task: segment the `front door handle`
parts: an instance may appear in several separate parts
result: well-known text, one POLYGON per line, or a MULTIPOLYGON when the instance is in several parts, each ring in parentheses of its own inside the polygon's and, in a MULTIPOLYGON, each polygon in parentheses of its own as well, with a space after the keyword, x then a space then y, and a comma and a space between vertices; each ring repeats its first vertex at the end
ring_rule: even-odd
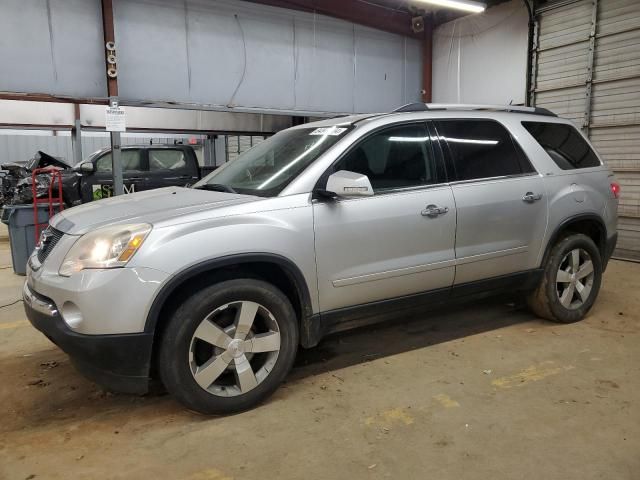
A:
POLYGON ((421 215, 424 216, 432 218, 438 217, 439 215, 443 215, 447 213, 449 211, 448 207, 439 207, 433 204, 429 205, 425 208, 425 209, 421 211, 421 215))
POLYGON ((536 201, 540 200, 543 196, 540 194, 535 194, 532 192, 527 192, 522 198, 522 200, 528 203, 533 203, 536 201))

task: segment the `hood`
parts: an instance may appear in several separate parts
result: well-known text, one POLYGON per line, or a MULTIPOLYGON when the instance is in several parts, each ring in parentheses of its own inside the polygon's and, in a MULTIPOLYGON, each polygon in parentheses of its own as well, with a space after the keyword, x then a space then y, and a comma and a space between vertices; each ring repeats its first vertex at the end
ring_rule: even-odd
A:
POLYGON ((65 160, 59 157, 54 157, 42 151, 38 151, 31 160, 28 161, 26 166, 29 170, 33 170, 37 168, 42 168, 50 166, 57 167, 63 169, 69 169, 72 167, 65 160))
POLYGON ((26 172, 26 163, 22 162, 10 162, 8 163, 1 164, 0 167, 3 170, 5 170, 13 173, 22 171, 26 172))
POLYGON ((177 187, 168 187, 141 192, 129 194, 91 202, 63 211, 54 217, 50 223, 56 229, 69 234, 80 235, 94 229, 113 224, 132 223, 154 223, 202 211, 206 211, 231 205, 246 203, 260 199, 259 197, 221 192, 216 192, 177 187))

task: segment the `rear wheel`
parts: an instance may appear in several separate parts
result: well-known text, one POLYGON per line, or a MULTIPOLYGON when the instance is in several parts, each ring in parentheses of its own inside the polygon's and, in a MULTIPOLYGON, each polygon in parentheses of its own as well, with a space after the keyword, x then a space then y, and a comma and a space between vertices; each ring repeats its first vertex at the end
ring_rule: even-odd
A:
POLYGON ((592 239, 582 234, 572 234, 563 238, 553 247, 547 260, 542 281, 535 291, 530 294, 528 301, 530 308, 539 316, 549 320, 564 323, 569 323, 581 320, 586 315, 593 305, 597 297, 600 287, 602 275, 602 263, 599 251, 592 239))
POLYGON ((189 409, 206 414, 223 414, 236 412, 252 408, 270 395, 284 379, 294 361, 298 343, 298 328, 294 310, 286 296, 274 286, 262 281, 251 279, 238 279, 223 282, 204 289, 190 297, 177 309, 162 337, 159 360, 160 375, 168 391, 189 409))

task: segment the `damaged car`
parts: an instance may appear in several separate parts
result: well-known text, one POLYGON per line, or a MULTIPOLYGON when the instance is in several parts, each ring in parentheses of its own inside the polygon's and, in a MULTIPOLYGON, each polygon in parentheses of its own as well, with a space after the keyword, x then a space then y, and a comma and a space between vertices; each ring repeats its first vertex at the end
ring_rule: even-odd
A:
MULTIPOLYGON (((11 162, 0 165, 0 167, 4 174, 1 179, 1 191, 3 204, 28 204, 33 202, 33 179, 32 172, 37 169, 51 167, 62 171, 71 170, 73 167, 60 157, 55 157, 39 150, 28 162, 11 162)), ((43 173, 35 176, 36 186, 36 194, 37 198, 45 198, 48 194, 51 181, 51 175, 43 173)))

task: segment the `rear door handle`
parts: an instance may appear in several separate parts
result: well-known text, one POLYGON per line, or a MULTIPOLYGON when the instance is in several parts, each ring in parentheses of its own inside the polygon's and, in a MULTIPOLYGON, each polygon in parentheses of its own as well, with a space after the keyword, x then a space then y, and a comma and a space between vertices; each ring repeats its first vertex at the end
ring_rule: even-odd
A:
POLYGON ((522 200, 528 203, 533 203, 536 201, 540 200, 543 196, 540 194, 535 194, 532 192, 527 192, 522 198, 522 200))
POLYGON ((447 213, 449 211, 448 207, 439 207, 433 204, 429 205, 425 208, 425 209, 421 211, 421 215, 424 216, 432 218, 438 217, 439 215, 443 215, 447 213))

